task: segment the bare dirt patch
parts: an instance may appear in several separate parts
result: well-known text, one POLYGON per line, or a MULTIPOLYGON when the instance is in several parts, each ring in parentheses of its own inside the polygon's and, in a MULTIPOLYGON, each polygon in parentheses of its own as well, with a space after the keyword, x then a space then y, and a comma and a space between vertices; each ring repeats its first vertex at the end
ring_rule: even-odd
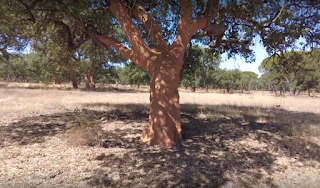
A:
POLYGON ((52 90, 0 89, 0 114, 4 114, 0 120, 0 187, 317 187, 320 183, 320 100, 316 98, 278 98, 262 93, 249 95, 181 92, 181 115, 183 123, 183 142, 171 148, 148 147, 139 144, 140 134, 148 119, 148 93, 120 92, 89 92, 52 90))

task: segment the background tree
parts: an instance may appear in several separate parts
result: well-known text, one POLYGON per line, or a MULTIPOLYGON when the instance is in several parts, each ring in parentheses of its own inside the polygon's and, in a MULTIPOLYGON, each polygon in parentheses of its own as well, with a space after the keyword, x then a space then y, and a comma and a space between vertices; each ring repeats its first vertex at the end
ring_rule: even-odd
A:
POLYGON ((267 58, 262 62, 259 68, 261 72, 267 73, 273 77, 272 79, 277 81, 275 84, 279 87, 284 89, 288 89, 291 95, 296 95, 297 91, 306 90, 310 91, 310 89, 315 88, 319 83, 319 69, 317 57, 319 53, 318 49, 310 52, 301 51, 289 52, 267 58))
POLYGON ((256 73, 249 71, 244 71, 239 75, 241 75, 240 82, 240 88, 242 91, 243 93, 243 90, 250 91, 252 88, 252 86, 255 86, 258 79, 258 75, 256 73))
POLYGON ((111 1, 80 1, 62 0, 52 1, 30 0, 15 0, 11 1, 1 1, 3 14, 10 15, 9 21, 1 20, 3 26, 20 24, 21 28, 15 27, 13 35, 18 36, 24 36, 23 31, 38 31, 27 35, 29 39, 39 40, 48 36, 46 30, 53 30, 59 28, 60 40, 55 40, 52 35, 49 40, 59 44, 71 53, 87 40, 91 40, 95 43, 115 50, 135 64, 147 70, 151 78, 150 91, 150 109, 149 124, 143 132, 141 142, 152 144, 170 145, 181 140, 181 124, 178 87, 179 81, 179 74, 182 67, 185 51, 192 38, 204 45, 208 45, 215 49, 217 53, 227 52, 229 57, 239 54, 245 57, 247 61, 252 61, 253 54, 249 47, 253 39, 259 36, 270 54, 274 53, 292 46, 298 38, 305 37, 307 45, 319 44, 319 2, 310 0, 294 1, 257 0, 249 1, 244 0, 238 1, 221 1, 217 0, 199 1, 182 0, 178 1, 151 1, 147 0, 111 1))
POLYGON ((180 85, 186 88, 191 87, 191 89, 194 93, 196 87, 200 87, 208 89, 209 85, 213 83, 214 74, 220 63, 220 60, 216 56, 212 55, 212 50, 208 48, 202 47, 198 45, 194 45, 193 46, 191 42, 184 57, 184 62, 180 76, 180 85))
POLYGON ((224 89, 227 93, 230 93, 231 88, 232 89, 236 90, 235 89, 239 88, 240 84, 241 77, 241 73, 238 69, 232 70, 220 69, 218 72, 217 76, 216 78, 219 84, 220 88, 224 89))
POLYGON ((136 85, 139 89, 140 85, 146 85, 150 83, 150 78, 148 74, 145 70, 140 67, 139 67, 132 63, 129 64, 124 66, 119 73, 121 83, 125 84, 136 85))

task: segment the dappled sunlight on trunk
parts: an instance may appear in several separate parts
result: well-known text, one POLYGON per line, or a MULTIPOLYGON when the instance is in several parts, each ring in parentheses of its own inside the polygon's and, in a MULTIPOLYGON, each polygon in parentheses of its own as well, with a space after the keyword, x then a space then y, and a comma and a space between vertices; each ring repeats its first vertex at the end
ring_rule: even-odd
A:
POLYGON ((151 145, 155 145, 170 146, 177 142, 181 142, 181 119, 180 114, 179 95, 178 90, 179 74, 178 76, 179 70, 178 66, 174 66, 172 62, 164 62, 154 70, 155 71, 150 73, 152 77, 150 89, 150 105, 149 124, 143 132, 141 139, 141 143, 146 143, 151 145))

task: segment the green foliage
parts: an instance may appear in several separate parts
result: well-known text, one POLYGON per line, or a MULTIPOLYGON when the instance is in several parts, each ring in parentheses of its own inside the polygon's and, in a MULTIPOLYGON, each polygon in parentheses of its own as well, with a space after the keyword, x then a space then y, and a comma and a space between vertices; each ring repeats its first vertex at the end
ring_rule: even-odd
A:
POLYGON ((120 80, 121 67, 109 66, 102 66, 102 68, 99 68, 97 74, 97 82, 103 84, 101 85, 108 84, 114 84, 119 82, 120 80))
POLYGON ((241 77, 241 73, 238 69, 232 70, 220 69, 217 74, 216 77, 216 78, 218 82, 219 87, 225 89, 227 93, 229 93, 231 89, 235 89, 239 88, 240 84, 241 77))
POLYGON ((208 86, 213 84, 214 78, 213 76, 218 67, 220 63, 220 60, 215 56, 213 56, 211 51, 207 48, 202 48, 199 46, 195 46, 189 45, 189 46, 185 55, 184 62, 182 70, 180 74, 180 85, 184 87, 190 87, 188 86, 197 87, 210 87, 208 86))
POLYGON ((257 86, 258 79, 258 75, 256 73, 249 71, 243 71, 242 73, 241 71, 240 86, 242 90, 245 90, 250 91, 252 87, 253 86, 257 86))
POLYGON ((268 75, 263 78, 269 83, 269 87, 278 88, 285 88, 289 90, 291 95, 295 95, 296 91, 304 90, 308 90, 317 87, 320 83, 320 76, 319 59, 320 55, 319 50, 314 50, 311 52, 300 51, 284 53, 277 56, 266 58, 261 64, 259 68, 261 72, 263 72, 268 75))
MULTIPOLYGON (((213 34, 215 30, 208 27, 204 30, 199 30, 194 37, 197 42, 215 47, 217 52, 227 52, 231 58, 234 54, 241 54, 249 61, 253 61, 252 52, 249 47, 255 37, 260 36, 262 43, 266 46, 269 53, 273 53, 293 46, 296 40, 302 37, 306 39, 305 45, 314 45, 319 44, 319 13, 320 6, 317 1, 303 0, 298 3, 294 1, 278 1, 274 0, 266 1, 262 0, 220 1, 190 1, 188 4, 192 6, 192 13, 191 20, 202 15, 208 17, 211 23, 222 26, 226 26, 227 29, 224 33, 224 42, 219 41, 222 40, 213 34), (219 11, 219 17, 214 15, 219 11)), ((80 0, 76 2, 69 0, 50 1, 28 0, 14 0, 10 1, 2 1, 0 10, 1 14, 0 25, 1 32, 0 42, 2 51, 14 46, 19 47, 23 47, 27 38, 35 42, 42 41, 45 46, 50 46, 59 54, 68 52, 67 48, 72 49, 76 47, 84 41, 90 40, 95 41, 90 28, 94 28, 98 32, 103 33, 120 41, 124 42, 130 46, 118 22, 108 9, 108 1, 80 0), (61 46, 61 50, 53 47, 47 42, 51 42, 61 46)), ((180 1, 162 1, 158 0, 154 1, 147 0, 141 1, 132 0, 123 2, 127 5, 129 14, 133 17, 134 23, 140 31, 145 42, 152 48, 153 45, 150 39, 150 34, 141 22, 131 14, 133 9, 139 3, 155 19, 155 23, 159 24, 165 41, 169 43, 175 39, 180 18, 182 14, 180 1)))
POLYGON ((8 80, 21 81, 25 81, 42 82, 46 83, 52 81, 54 72, 55 71, 54 67, 50 66, 46 60, 46 59, 42 57, 35 53, 30 53, 32 54, 26 54, 11 56, 7 62, 1 62, 0 66, 2 66, 2 70, 0 73, 0 77, 1 77, 8 80))
MULTIPOLYGON (((128 61, 112 48, 105 49, 96 39, 97 33, 103 34, 132 48, 119 22, 110 12, 108 1, 84 0, 73 1, 69 0, 46 1, 36 0, 16 0, 6 1, 2 0, 0 10, 0 71, 1 77, 13 77, 17 79, 24 80, 31 78, 37 81, 45 82, 53 78, 53 73, 58 73, 65 78, 67 66, 75 69, 79 80, 84 79, 80 73, 83 68, 87 73, 95 71, 97 79, 105 83, 119 79, 127 83, 147 83, 147 74, 135 68, 125 68, 120 72, 127 72, 118 78, 116 69, 110 68, 109 64, 128 61), (14 57, 10 59, 10 53, 19 52, 25 48, 27 44, 31 45, 33 52, 38 53, 41 58, 33 57, 27 60, 14 57)), ((203 16, 209 19, 207 27, 196 32, 193 38, 193 43, 212 48, 211 50, 192 46, 187 50, 185 60, 180 78, 182 86, 209 87, 207 86, 234 88, 241 85, 248 90, 254 79, 254 75, 245 74, 230 87, 229 81, 223 81, 222 78, 234 80, 237 74, 221 75, 217 69, 219 62, 217 54, 226 52, 230 58, 239 53, 249 61, 253 61, 254 59, 250 46, 255 38, 261 39, 261 43, 266 47, 268 52, 273 55, 293 47, 297 39, 305 38, 304 48, 309 46, 313 48, 320 44, 320 18, 319 14, 320 6, 318 1, 303 0, 298 3, 294 1, 259 0, 221 1, 188 1, 188 5, 192 6, 191 20, 203 16), (215 34, 220 28, 225 28, 222 35, 215 34)), ((150 49, 154 47, 150 35, 144 24, 133 15, 133 10, 138 3, 155 19, 155 23, 160 26, 161 34, 169 45, 177 36, 177 27, 183 14, 180 1, 142 0, 123 1, 128 9, 128 15, 132 17, 133 22, 140 32, 145 43, 150 49)), ((299 55, 277 57, 279 63, 269 65, 266 61, 262 68, 273 79, 269 83, 287 84, 292 89, 315 88, 318 82, 318 70, 316 64, 305 64, 306 58, 299 55)), ((185 31, 190 28, 181 28, 185 31)))
POLYGON ((143 84, 145 84, 145 85, 150 83, 150 77, 148 73, 143 69, 139 67, 132 63, 129 64, 124 66, 119 73, 120 81, 123 84, 137 85, 138 87, 143 84))

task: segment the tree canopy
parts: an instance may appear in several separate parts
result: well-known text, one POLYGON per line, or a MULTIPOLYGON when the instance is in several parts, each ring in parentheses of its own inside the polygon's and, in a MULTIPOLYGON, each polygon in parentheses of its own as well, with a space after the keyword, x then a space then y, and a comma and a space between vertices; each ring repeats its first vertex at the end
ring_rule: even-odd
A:
MULTIPOLYGON (((6 1, 2 0, 0 25, 1 37, 0 50, 2 54, 6 54, 13 49, 18 50, 26 46, 26 41, 35 43, 45 40, 48 47, 53 43, 59 44, 63 49, 67 49, 72 52, 88 40, 93 40, 92 45, 97 44, 97 36, 104 34, 115 43, 113 48, 129 59, 129 54, 123 52, 135 47, 153 48, 166 43, 172 44, 177 38, 181 24, 179 25, 180 19, 184 17, 191 20, 195 28, 191 27, 193 33, 191 37, 204 45, 213 46, 215 51, 224 52, 229 52, 230 56, 238 53, 250 60, 252 52, 249 47, 253 38, 258 35, 270 54, 290 47, 294 47, 296 39, 303 37, 306 41, 305 46, 319 44, 319 2, 310 0, 268 1, 259 0, 223 1, 211 0, 183 1, 146 1, 140 0, 116 1, 98 0, 80 1, 62 0, 54 1, 32 0, 20 0, 6 1), (120 21, 124 21, 131 26, 132 37, 123 30, 124 23, 120 21), (120 11, 125 11, 127 18, 120 17, 120 11), (136 37, 143 39, 144 43, 136 43, 136 37), (192 6, 183 10, 183 2, 192 6), (195 26, 199 22, 204 22, 204 26, 195 26), (119 5, 124 10, 118 10, 115 6, 119 5), (153 34, 158 31, 161 36, 153 34)), ((56 49, 56 54, 65 51, 56 49)))

